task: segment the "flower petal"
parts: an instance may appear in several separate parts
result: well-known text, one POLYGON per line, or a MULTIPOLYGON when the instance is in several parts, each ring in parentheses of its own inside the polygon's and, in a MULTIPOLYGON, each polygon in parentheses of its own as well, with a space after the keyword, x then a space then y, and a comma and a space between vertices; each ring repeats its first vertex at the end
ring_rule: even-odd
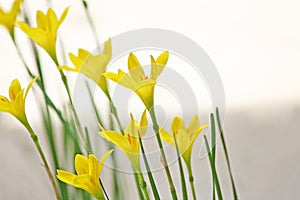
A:
POLYGON ((137 85, 135 81, 124 72, 122 70, 118 70, 118 74, 113 73, 111 72, 107 72, 103 74, 105 77, 117 83, 134 91, 136 89, 137 85))
POLYGON ((12 81, 9 88, 9 94, 11 101, 15 101, 15 100, 17 96, 22 90, 20 83, 17 79, 16 79, 12 81))
POLYGON ((99 132, 100 135, 107 140, 111 142, 120 148, 122 151, 127 152, 129 151, 129 145, 126 137, 123 135, 115 131, 109 130, 105 131, 103 131, 99 132))
POLYGON ((157 78, 161 73, 165 67, 166 64, 168 60, 169 54, 169 53, 170 52, 167 51, 163 52, 155 61, 152 55, 150 56, 151 58, 151 71, 150 78, 154 80, 158 79, 157 78))
POLYGON ((141 137, 144 137, 147 131, 148 125, 148 123, 146 115, 146 109, 145 109, 141 117, 140 126, 140 133, 141 137))
POLYGON ((36 81, 39 79, 39 76, 37 76, 28 84, 25 94, 24 98, 25 100, 30 89, 35 82, 36 81))
POLYGON ((135 81, 136 82, 138 83, 140 81, 145 80, 145 75, 140 63, 139 62, 135 55, 132 53, 131 52, 128 58, 128 69, 131 76, 135 81))
POLYGON ((100 171, 101 174, 101 172, 103 167, 106 159, 110 156, 113 151, 114 150, 110 150, 106 152, 101 158, 99 163, 99 167, 98 167, 100 171))
POLYGON ((9 100, 5 97, 0 95, 0 112, 10 112, 12 109, 12 105, 10 101, 9 103, 9 100))
POLYGON ((74 186, 74 181, 77 176, 75 174, 62 170, 57 170, 57 178, 61 181, 74 186))
POLYGON ((88 158, 87 158, 84 156, 80 154, 77 154, 75 157, 75 169, 77 174, 79 175, 88 174, 89 172, 89 162, 88 158))
POLYGON ((163 140, 170 144, 174 145, 174 138, 168 133, 163 129, 161 127, 159 130, 162 140, 163 140))

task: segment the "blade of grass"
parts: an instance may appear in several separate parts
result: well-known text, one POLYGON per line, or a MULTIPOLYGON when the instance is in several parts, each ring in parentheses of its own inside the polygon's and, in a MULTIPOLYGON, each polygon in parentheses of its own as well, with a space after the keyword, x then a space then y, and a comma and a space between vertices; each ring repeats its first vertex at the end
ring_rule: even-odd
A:
POLYGON ((152 190, 155 200, 159 200, 160 199, 159 194, 157 190, 157 188, 153 177, 151 171, 148 160, 146 156, 145 151, 142 140, 140 134, 140 133, 138 130, 140 145, 141 145, 141 149, 143 158, 146 168, 148 176, 152 190))
POLYGON ((218 197, 219 200, 223 200, 222 194, 218 178, 214 162, 213 161, 213 157, 210 151, 210 147, 208 141, 206 137, 206 135, 204 135, 204 138, 206 147, 208 154, 210 164, 211 168, 212 174, 213 183, 215 183, 215 185, 218 197))
MULTIPOLYGON (((179 152, 178 147, 177 141, 175 135, 173 135, 174 140, 175 142, 176 150, 178 158, 179 170, 180 170, 181 182, 182 190, 183 200, 187 200, 188 199, 187 192, 186 184, 185 179, 183 168, 181 160, 181 157, 179 152)), ((194 200, 196 199, 194 196, 194 200)))
POLYGON ((89 134, 88 129, 89 128, 85 127, 85 133, 87 141, 87 154, 89 154, 93 152, 92 149, 92 147, 89 134))
POLYGON ((236 187, 235 185, 233 176, 231 168, 229 156, 228 151, 226 145, 224 134, 224 132, 221 123, 220 119, 219 110, 220 109, 216 108, 216 116, 217 120, 218 128, 220 132, 222 145, 224 150, 224 153, 226 158, 227 166, 229 171, 230 179, 232 187, 232 189, 234 200, 237 200, 238 198, 236 187))
MULTIPOLYGON (((215 123, 215 119, 213 113, 210 114, 211 130, 211 139, 212 155, 212 159, 215 166, 216 150, 216 138, 215 123)), ((213 179, 213 188, 212 193, 213 191, 212 197, 213 197, 212 199, 214 200, 215 198, 215 179, 213 179)))
POLYGON ((143 197, 143 193, 140 187, 138 174, 134 172, 133 175, 134 173, 134 178, 138 193, 139 197, 140 200, 145 200, 144 195, 143 197))
POLYGON ((153 126, 153 130, 155 133, 157 141, 160 151, 163 164, 164 169, 167 176, 168 181, 169 185, 169 187, 172 197, 173 200, 177 200, 178 199, 175 186, 174 185, 170 170, 168 165, 166 157, 162 144, 161 137, 160 139, 159 126, 156 117, 155 110, 156 109, 152 108, 148 110, 149 114, 150 114, 153 126))

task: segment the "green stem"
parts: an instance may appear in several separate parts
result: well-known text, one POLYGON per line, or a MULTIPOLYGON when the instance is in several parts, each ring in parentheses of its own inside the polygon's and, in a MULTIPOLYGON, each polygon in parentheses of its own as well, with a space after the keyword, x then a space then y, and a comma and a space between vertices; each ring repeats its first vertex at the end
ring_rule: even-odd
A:
POLYGON ((229 171, 230 177, 233 193, 234 200, 237 200, 238 198, 236 187, 235 185, 233 176, 230 163, 228 151, 227 151, 225 139, 224 134, 223 128, 222 128, 219 114, 219 110, 220 109, 216 108, 216 112, 217 122, 221 137, 221 140, 225 155, 228 169, 229 171))
POLYGON ((186 162, 189 176, 189 181, 192 192, 193 198, 195 200, 197 199, 196 196, 195 188, 194 183, 194 179, 192 170, 191 163, 187 163, 186 162))
POLYGON ((160 150, 161 155, 164 168, 167 176, 170 189, 172 197, 173 200, 177 200, 178 198, 176 192, 176 191, 171 175, 167 162, 166 156, 164 151, 163 149, 162 142, 160 136, 159 130, 159 126, 157 122, 155 111, 153 107, 147 110, 149 111, 152 121, 153 125, 153 129, 155 133, 160 150))
POLYGON ((88 4, 86 0, 81 0, 83 6, 85 11, 86 16, 88 20, 88 22, 90 26, 95 40, 97 45, 97 48, 100 48, 100 43, 98 39, 98 34, 95 27, 94 23, 88 8, 88 4))
POLYGON ((205 134, 204 137, 206 147, 208 154, 210 164, 211 168, 213 183, 215 184, 216 192, 217 190, 218 200, 223 200, 222 194, 219 182, 218 177, 216 170, 215 164, 213 160, 213 157, 210 151, 210 147, 206 136, 205 134))
POLYGON ((139 139, 141 147, 143 158, 146 168, 149 180, 150 180, 150 184, 152 189, 153 194, 155 198, 155 200, 159 200, 160 199, 157 189, 154 179, 152 175, 151 171, 147 157, 145 153, 145 151, 142 141, 140 134, 140 132, 138 132, 139 136, 139 139))
POLYGON ((109 200, 108 194, 107 193, 104 187, 104 185, 101 179, 99 177, 100 184, 104 194, 107 200, 109 200))
MULTIPOLYGON (((49 125, 46 126, 50 129, 45 130, 47 131, 47 137, 55 167, 56 169, 59 168, 58 155, 57 157, 56 147, 55 143, 53 139, 54 137, 53 130, 53 126, 52 122, 48 105, 47 98, 49 99, 49 98, 46 93, 45 85, 39 57, 36 47, 31 40, 31 45, 35 59, 35 60, 40 78, 40 80, 38 80, 38 84, 43 94, 45 102, 46 116, 45 122, 49 125)), ((17 51, 18 55, 26 69, 27 72, 31 78, 36 78, 30 70, 16 41, 14 37, 12 35, 12 40, 17 51)), ((65 184, 59 183, 59 186, 62 192, 63 198, 64 199, 68 199, 68 193, 65 184)), ((29 19, 25 16, 25 20, 29 23, 29 19)))
MULTIPOLYGON (((210 121, 211 125, 210 123, 211 129, 211 143, 212 151, 211 150, 212 159, 215 166, 216 154, 216 134, 215 125, 215 121, 213 113, 211 113, 210 116, 210 121)), ((212 199, 214 200, 215 198, 215 187, 216 189, 215 179, 213 179, 212 199)))
POLYGON ((30 134, 32 139, 39 154, 42 159, 45 169, 53 187, 54 191, 55 191, 56 199, 59 200, 61 199, 60 194, 58 189, 54 178, 49 167, 49 165, 47 161, 43 151, 39 143, 37 135, 35 133, 27 121, 27 119, 24 123, 23 121, 22 123, 26 128, 30 134))
POLYGON ((110 105, 110 111, 113 115, 117 122, 119 130, 120 130, 123 135, 124 135, 124 131, 122 127, 122 125, 119 118, 118 113, 113 101, 112 100, 110 96, 111 95, 107 95, 110 105))
POLYGON ((144 194, 144 196, 146 200, 150 200, 150 199, 147 189, 147 185, 145 181, 142 173, 141 172, 137 172, 138 178, 139 176, 139 181, 140 187, 141 187, 144 194))
MULTIPOLYGON (((175 143, 176 149, 178 160, 179 167, 181 179, 182 190, 183 200, 187 200, 188 199, 187 192, 186 184, 185 179, 183 168, 181 160, 181 157, 179 152, 178 147, 177 141, 175 135, 173 135, 173 136, 175 143)), ((194 190, 193 192, 194 200, 196 199, 194 195, 194 190)))
POLYGON ((145 200, 143 193, 140 187, 138 174, 134 172, 133 175, 134 173, 134 178, 136 185, 139 197, 140 200, 145 200))
MULTIPOLYGON (((68 81, 66 76, 62 70, 59 70, 60 75, 66 91, 68 96, 69 101, 71 110, 75 121, 76 126, 80 136, 84 143, 84 148, 87 149, 87 141, 86 141, 84 133, 81 125, 80 122, 79 118, 73 103, 69 86, 68 81)), ((57 67, 58 66, 59 66, 57 59, 53 59, 53 60, 57 67)))

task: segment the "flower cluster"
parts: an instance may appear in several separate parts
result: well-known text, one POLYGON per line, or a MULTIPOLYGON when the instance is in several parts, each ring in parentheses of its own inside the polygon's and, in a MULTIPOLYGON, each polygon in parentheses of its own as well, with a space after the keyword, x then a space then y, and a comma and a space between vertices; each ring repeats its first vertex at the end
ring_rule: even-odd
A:
MULTIPOLYGON (((154 92, 160 75, 166 67, 171 58, 169 51, 165 50, 156 58, 150 55, 151 70, 149 75, 145 75, 145 69, 133 52, 128 54, 128 73, 120 69, 116 73, 107 70, 111 61, 113 52, 113 39, 109 39, 105 42, 101 53, 95 54, 88 50, 78 48, 78 55, 69 52, 69 58, 74 67, 59 63, 57 52, 57 47, 58 30, 68 15, 69 7, 65 9, 59 18, 50 7, 46 13, 37 10, 36 17, 37 27, 33 27, 25 17, 23 21, 17 22, 17 17, 20 13, 22 0, 15 0, 10 11, 6 12, 0 8, 0 22, 8 31, 18 50, 27 72, 32 79, 25 91, 17 79, 12 81, 9 87, 9 98, 0 95, 0 111, 9 113, 19 120, 28 131, 41 158, 55 192, 57 199, 72 199, 63 183, 65 183, 86 191, 96 198, 103 200, 108 198, 100 176, 106 160, 112 153, 111 159, 117 163, 112 150, 116 147, 123 151, 130 162, 136 177, 137 187, 140 199, 150 199, 146 182, 143 173, 142 166, 146 167, 154 198, 161 199, 147 157, 147 151, 143 144, 143 140, 149 128, 147 114, 150 115, 161 157, 162 165, 165 171, 173 199, 178 199, 173 180, 174 176, 170 171, 168 164, 167 157, 162 145, 163 141, 173 146, 179 155, 178 161, 181 174, 183 200, 187 199, 183 170, 181 164, 181 156, 186 164, 194 200, 196 198, 191 161, 193 145, 203 129, 208 128, 207 124, 201 125, 197 114, 193 117, 187 127, 182 118, 175 116, 169 134, 163 127, 159 126, 155 112, 154 92), (109 100, 110 111, 109 116, 111 123, 109 129, 101 122, 97 107, 91 95, 91 97, 100 127, 99 139, 103 138, 105 143, 109 148, 99 161, 93 148, 88 129, 83 130, 75 108, 69 86, 68 79, 64 72, 70 72, 81 73, 91 80, 102 90, 109 100), (38 52, 33 52, 37 62, 37 70, 33 70, 27 64, 15 39, 15 27, 20 28, 29 38, 46 51, 51 58, 61 76, 62 82, 69 98, 65 112, 53 101, 49 95, 44 82, 43 66, 40 62, 38 52), (139 121, 135 120, 131 112, 126 128, 122 127, 116 108, 110 95, 109 80, 114 82, 131 90, 139 97, 145 108, 141 113, 139 121), (42 118, 52 157, 54 169, 49 164, 35 132, 28 121, 25 107, 27 94, 35 82, 43 95, 41 99, 36 92, 35 96, 44 107, 41 107, 42 118), (64 129, 63 136, 64 146, 63 150, 58 151, 58 144, 55 132, 55 126, 51 119, 55 115, 64 129), (69 162, 70 157, 75 159, 75 170, 60 170, 69 168, 67 163, 62 164, 61 160, 69 162), (38 71, 39 76, 34 75, 33 71, 38 71), (118 129, 114 125, 115 120, 118 124, 118 129), (52 170, 56 170, 57 174, 53 175, 52 170), (144 160, 144 166, 140 161, 144 160)), ((118 195, 118 180, 114 178, 115 198, 127 199, 118 195)), ((215 154, 209 156, 213 167, 215 154)), ((86 9, 87 3, 83 1, 86 9)), ((116 171, 113 176, 116 177, 116 171)), ((218 190, 218 184, 215 189, 218 190)), ((79 198, 74 196, 74 191, 73 198, 79 198)))

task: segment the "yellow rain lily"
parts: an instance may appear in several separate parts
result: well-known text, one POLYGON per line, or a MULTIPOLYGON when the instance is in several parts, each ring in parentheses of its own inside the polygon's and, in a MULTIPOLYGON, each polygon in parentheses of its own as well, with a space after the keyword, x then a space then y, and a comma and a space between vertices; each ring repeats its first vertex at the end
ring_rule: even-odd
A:
POLYGON ((7 28, 12 38, 14 38, 14 26, 16 21, 17 15, 18 15, 20 11, 20 7, 23 0, 15 0, 10 11, 6 12, 1 9, 3 8, 0 8, 0 24, 7 28))
POLYGON ((82 155, 78 154, 76 155, 75 160, 75 168, 77 175, 63 170, 57 170, 57 178, 63 182, 74 186, 75 187, 80 188, 86 191, 91 194, 96 198, 99 200, 103 200, 105 199, 101 188, 100 181, 100 176, 104 163, 107 158, 112 152, 114 150, 110 150, 103 155, 99 163, 97 159, 93 154, 90 154, 88 158, 82 155))
POLYGON ((9 89, 9 93, 10 101, 9 99, 5 97, 0 95, 0 112, 7 112, 11 114, 17 118, 22 124, 27 125, 27 119, 25 111, 25 101, 29 90, 32 86, 34 82, 39 78, 35 77, 29 84, 24 95, 24 89, 21 88, 20 82, 16 79, 11 82, 9 89))
POLYGON ((54 11, 50 8, 49 10, 48 8, 47 15, 40 11, 37 11, 36 19, 38 28, 35 28, 29 27, 26 23, 22 22, 18 22, 19 25, 23 32, 25 32, 28 36, 30 38, 41 46, 50 56, 55 62, 57 62, 56 51, 56 44, 57 32, 59 27, 65 19, 69 8, 66 8, 61 16, 59 20, 58 20, 56 15, 54 11))
POLYGON ((207 124, 200 126, 200 122, 198 116, 194 116, 191 121, 188 127, 186 127, 184 122, 181 118, 177 117, 174 118, 171 126, 172 132, 172 136, 162 129, 160 129, 160 133, 162 137, 163 140, 172 145, 175 146, 175 142, 174 138, 175 136, 176 140, 178 148, 179 153, 181 154, 186 163, 188 167, 190 167, 190 163, 192 148, 194 143, 196 139, 199 135, 202 130, 208 126, 207 124))
POLYGON ((117 146, 124 152, 131 163, 136 172, 141 172, 140 165, 140 158, 139 151, 140 153, 140 148, 139 133, 141 138, 142 137, 144 136, 147 130, 148 122, 146 116, 146 109, 142 114, 140 123, 134 120, 134 119, 131 113, 131 122, 126 126, 123 136, 122 134, 112 130, 104 130, 103 126, 102 128, 101 126, 101 131, 99 134, 104 138, 111 142, 117 146))
POLYGON ((111 39, 109 39, 109 40, 105 42, 104 47, 102 54, 94 55, 93 55, 89 52, 83 49, 79 49, 78 52, 78 56, 73 55, 75 54, 70 53, 69 55, 70 59, 75 66, 75 68, 71 68, 67 66, 62 66, 58 68, 61 69, 74 72, 78 72, 83 74, 92 80, 103 90, 106 95, 109 95, 106 80, 104 76, 102 76, 105 71, 106 71, 106 67, 111 59, 112 53, 111 39))
POLYGON ((148 110, 153 106, 154 102, 154 89, 156 82, 157 77, 158 77, 164 68, 168 60, 169 55, 168 51, 164 51, 156 60, 151 55, 151 72, 150 77, 146 76, 142 67, 135 55, 131 52, 128 58, 128 66, 129 74, 127 74, 121 70, 118 70, 118 74, 113 73, 109 72, 104 73, 104 76, 119 84, 132 90, 138 95, 145 105, 148 110))

